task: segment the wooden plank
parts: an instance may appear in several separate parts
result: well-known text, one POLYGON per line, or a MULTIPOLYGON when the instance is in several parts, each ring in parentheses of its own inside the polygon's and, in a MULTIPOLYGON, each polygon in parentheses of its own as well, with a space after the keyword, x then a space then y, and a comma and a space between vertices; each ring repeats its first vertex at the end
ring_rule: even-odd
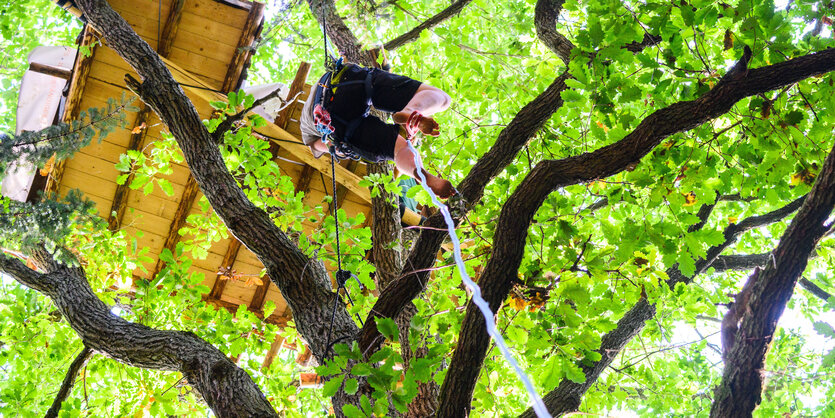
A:
MULTIPOLYGON (((228 73, 227 63, 189 51, 178 48, 173 48, 169 57, 172 61, 177 63, 184 68, 188 68, 194 73, 208 78, 212 80, 224 80, 224 78, 228 73)), ((221 84, 220 91, 226 91, 226 84, 221 84)), ((215 81, 211 85, 216 86, 215 81)))
POLYGON ((248 305, 251 310, 256 311, 262 311, 265 302, 265 298, 269 289, 271 285, 271 279, 268 274, 261 278, 262 282, 263 283, 257 286, 253 297, 248 305))
POLYGON ((186 11, 201 17, 235 27, 244 27, 247 18, 249 6, 245 9, 237 7, 230 7, 216 1, 210 0, 189 0, 186 11))
MULTIPOLYGON (((84 92, 88 74, 97 49, 95 45, 99 35, 90 25, 86 26, 81 38, 80 46, 90 47, 90 54, 86 56, 80 53, 80 47, 76 56, 73 68, 74 68, 64 112, 62 116, 62 122, 68 122, 78 118, 80 111, 80 103, 84 92)), ((65 160, 53 164, 47 179, 45 187, 47 194, 57 192, 63 175, 65 160)))
MULTIPOLYGON (((217 81, 224 76, 226 71, 225 63, 181 49, 175 45, 171 49, 170 60, 184 67, 196 70, 195 75, 202 78, 211 89, 219 89, 223 82, 217 81)), ((109 54, 103 54, 101 59, 97 58, 91 75, 115 88, 120 95, 122 90, 126 90, 124 79, 125 74, 130 74, 136 78, 137 76, 132 69, 124 68, 127 64, 113 51, 109 54)), ((211 112, 211 107, 198 110, 211 112)), ((208 117, 207 113, 201 112, 201 116, 208 117)))
MULTIPOLYGON (((110 205, 110 202, 106 198, 90 195, 85 195, 85 198, 90 200, 94 202, 99 213, 104 213, 110 205)), ((65 196, 72 188, 68 187, 63 184, 61 184, 58 191, 60 196, 65 196)))
POLYGON ((185 4, 185 0, 175 0, 169 11, 164 28, 162 30, 161 40, 158 49, 158 54, 165 57, 169 56, 173 42, 176 37, 183 10, 185 4))
POLYGON ((266 371, 270 367, 283 345, 285 339, 281 335, 277 335, 275 339, 272 343, 263 361, 261 369, 266 371))
MULTIPOLYGON (((268 123, 257 131, 273 139, 269 140, 278 142, 282 149, 286 151, 299 161, 309 164, 317 170, 324 173, 330 173, 330 164, 325 158, 315 159, 307 146, 302 143, 300 139, 291 135, 272 123, 268 123)), ((198 97, 206 103, 215 100, 226 100, 225 96, 217 93, 210 92, 199 87, 207 85, 170 61, 163 59, 171 71, 175 79, 179 82, 191 85, 183 85, 184 90, 189 91, 194 95, 189 95, 196 104, 198 97)), ((343 167, 337 165, 336 170, 337 181, 346 186, 351 192, 355 193, 366 202, 371 202, 370 191, 366 188, 359 185, 361 178, 343 167)))
MULTIPOLYGON (((180 236, 179 231, 184 225, 188 214, 199 192, 199 188, 193 177, 189 177, 189 180, 181 197, 179 203, 175 216, 168 229, 168 234, 163 245, 163 249, 167 249, 173 253, 180 236)), ((158 260, 153 272, 152 277, 156 276, 165 264, 162 260, 158 260)))
POLYGON ((125 225, 130 225, 144 232, 163 237, 168 233, 166 226, 170 223, 169 219, 162 217, 143 211, 134 209, 125 214, 123 221, 125 225))
MULTIPOLYGON (((108 226, 111 231, 117 231, 121 224, 127 206, 129 187, 133 180, 134 176, 132 171, 123 184, 118 185, 112 201, 112 206, 108 218, 108 226)), ((143 105, 134 123, 133 130, 129 144, 126 151, 137 151, 141 149, 144 137, 147 131, 144 127, 147 123, 151 111, 150 107, 143 105)))
POLYGON ((252 54, 251 46, 256 38, 260 33, 263 24, 265 4, 261 3, 253 3, 249 11, 246 23, 241 31, 235 55, 228 66, 228 71, 225 77, 221 91, 227 92, 239 89, 241 75, 244 69, 247 65, 252 54))
POLYGON ((78 151, 72 159, 68 161, 66 166, 67 168, 71 167, 86 174, 95 176, 109 182, 115 182, 120 173, 112 162, 103 159, 98 156, 78 151))
POLYGON ((72 75, 72 71, 63 68, 51 66, 35 62, 31 62, 27 70, 66 80, 70 79, 72 75))
POLYGON ((165 218, 169 220, 174 217, 178 203, 171 198, 165 198, 153 195, 146 195, 141 191, 131 191, 128 195, 128 203, 127 205, 130 210, 136 210, 141 211, 165 218))
POLYGON ((219 266, 217 275, 216 276, 216 280, 211 291, 210 291, 209 296, 216 299, 220 299, 223 292, 230 277, 226 276, 231 272, 232 267, 234 264, 242 243, 233 237, 220 266, 219 266))
MULTIPOLYGON (((311 68, 311 64, 307 62, 302 62, 299 67, 292 83, 289 89, 287 99, 290 100, 301 94, 304 87, 311 68)), ((282 128, 285 128, 290 120, 289 117, 295 111, 298 106, 298 101, 295 101, 280 111, 275 120, 274 124, 282 128)))
POLYGON ((181 24, 182 30, 198 34, 202 34, 212 40, 232 46, 237 48, 242 31, 241 27, 234 27, 218 22, 207 20, 195 14, 187 12, 183 13, 181 24))
MULTIPOLYGON (((335 197, 335 201, 337 210, 345 203, 346 197, 349 191, 348 188, 341 184, 338 184, 336 190, 333 195, 335 197)), ((357 168, 360 162, 352 160, 346 161, 344 166, 353 173, 357 168)), ((328 208, 328 214, 333 215, 332 211, 333 203, 328 208)))
POLYGON ((237 305, 242 305, 246 306, 247 302, 252 298, 255 288, 251 283, 247 284, 247 277, 239 277, 234 280, 230 280, 226 287, 225 291, 221 300, 233 303, 237 305))
POLYGON ((71 188, 79 189, 86 195, 96 196, 108 200, 112 197, 116 187, 115 183, 78 170, 84 168, 79 166, 66 166, 64 178, 61 184, 71 188))

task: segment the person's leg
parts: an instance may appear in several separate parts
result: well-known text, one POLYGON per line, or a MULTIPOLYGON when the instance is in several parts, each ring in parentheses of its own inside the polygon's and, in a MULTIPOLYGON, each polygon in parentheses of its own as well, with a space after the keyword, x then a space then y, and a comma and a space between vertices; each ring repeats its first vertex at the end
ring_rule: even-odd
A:
POLYGON ((402 124, 407 123, 410 115, 414 112, 420 113, 423 117, 418 124, 418 129, 426 135, 435 136, 439 136, 439 126, 435 120, 429 116, 447 109, 451 103, 451 99, 449 95, 443 91, 426 83, 422 83, 412 98, 401 111, 394 113, 392 117, 395 123, 402 124))
MULTIPOLYGON (((394 151, 394 161, 396 166, 401 172, 414 178, 420 183, 420 178, 418 174, 414 159, 414 154, 408 147, 406 139, 398 135, 394 151)), ((441 198, 445 199, 450 197, 455 193, 455 189, 449 181, 431 174, 427 170, 422 171, 426 178, 427 184, 434 193, 441 198)))

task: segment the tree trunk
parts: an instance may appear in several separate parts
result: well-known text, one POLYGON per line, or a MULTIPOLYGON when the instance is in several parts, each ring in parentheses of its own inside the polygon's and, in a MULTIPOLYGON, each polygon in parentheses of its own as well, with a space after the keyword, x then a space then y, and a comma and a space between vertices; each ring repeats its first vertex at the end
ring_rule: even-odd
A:
POLYGON ((761 400, 765 359, 778 322, 800 276, 806 268, 807 260, 820 238, 832 228, 832 224, 826 222, 835 204, 835 147, 827 157, 807 198, 779 242, 764 270, 752 274, 743 288, 743 293, 737 297, 739 305, 733 307, 734 317, 730 310, 723 321, 723 341, 732 341, 731 345, 725 348, 726 361, 721 384, 717 387, 715 400, 711 410, 711 417, 749 417, 761 400))

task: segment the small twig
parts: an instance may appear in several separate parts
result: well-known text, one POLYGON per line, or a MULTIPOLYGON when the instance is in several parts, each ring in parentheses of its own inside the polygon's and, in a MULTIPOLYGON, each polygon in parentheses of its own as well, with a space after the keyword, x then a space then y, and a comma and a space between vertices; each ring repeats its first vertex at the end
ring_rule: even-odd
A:
MULTIPOLYGON (((51 406, 47 412, 44 418, 53 418, 57 417, 62 404, 68 397, 75 383, 76 377, 80 369, 86 365, 86 363, 92 355, 93 351, 85 345, 84 347, 71 364, 59 390, 51 406)), ((85 400, 86 398, 86 384, 85 386, 85 400)))

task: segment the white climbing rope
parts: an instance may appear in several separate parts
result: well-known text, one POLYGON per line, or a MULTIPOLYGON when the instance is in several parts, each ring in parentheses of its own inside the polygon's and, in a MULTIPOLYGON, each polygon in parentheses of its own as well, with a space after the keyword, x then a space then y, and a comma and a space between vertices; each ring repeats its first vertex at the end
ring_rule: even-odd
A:
POLYGON ((439 208, 446 222, 449 235, 454 246, 454 256, 459 273, 464 283, 472 293, 472 299, 483 315, 486 325, 488 334, 493 338, 497 346, 509 364, 514 368, 516 373, 524 385, 533 404, 533 409, 539 418, 551 418, 551 416, 530 380, 511 353, 497 327, 488 304, 482 297, 480 287, 472 281, 467 272, 461 254, 460 242, 455 231, 455 225, 449 210, 448 206, 439 201, 437 197, 427 185, 425 175, 423 174, 421 158, 410 141, 406 141, 409 149, 413 154, 417 172, 420 178, 420 183, 430 196, 435 206, 439 208))

